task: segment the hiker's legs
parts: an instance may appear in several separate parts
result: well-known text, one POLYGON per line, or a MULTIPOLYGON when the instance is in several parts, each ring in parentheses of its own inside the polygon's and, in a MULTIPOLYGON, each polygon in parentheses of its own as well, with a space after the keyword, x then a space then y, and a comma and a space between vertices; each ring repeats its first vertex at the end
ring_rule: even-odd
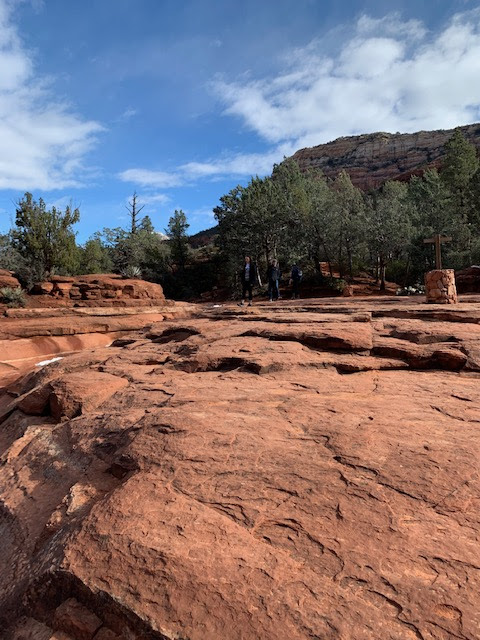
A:
POLYGON ((248 283, 243 283, 242 286, 242 295, 241 304, 244 304, 246 298, 248 287, 248 283))
POLYGON ((278 300, 279 296, 279 291, 278 280, 275 280, 273 283, 273 298, 276 300, 278 300))
POLYGON ((299 281, 294 279, 293 282, 293 298, 298 298, 299 296, 299 281))

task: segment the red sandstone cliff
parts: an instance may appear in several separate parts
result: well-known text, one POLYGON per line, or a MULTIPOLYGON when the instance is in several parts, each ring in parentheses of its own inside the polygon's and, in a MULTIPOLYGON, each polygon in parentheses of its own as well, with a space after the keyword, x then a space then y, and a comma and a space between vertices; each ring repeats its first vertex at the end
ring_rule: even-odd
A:
MULTIPOLYGON (((440 166, 445 144, 453 134, 454 130, 423 131, 407 134, 378 132, 356 136, 342 137, 328 143, 297 151, 293 156, 302 170, 313 168, 322 170, 327 177, 334 177, 342 170, 346 170, 356 186, 365 190, 375 188, 387 180, 392 179, 407 180, 410 176, 421 174, 427 168, 440 166)), ((471 143, 480 149, 480 123, 464 126, 459 128, 471 143)))

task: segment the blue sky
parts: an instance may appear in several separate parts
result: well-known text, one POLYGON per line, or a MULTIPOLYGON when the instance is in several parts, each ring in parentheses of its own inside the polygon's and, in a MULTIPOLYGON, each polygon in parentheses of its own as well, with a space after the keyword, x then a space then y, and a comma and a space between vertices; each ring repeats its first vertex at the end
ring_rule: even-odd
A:
POLYGON ((192 233, 214 225, 212 210, 221 195, 254 174, 269 174, 273 164, 302 147, 323 143, 341 136, 377 131, 409 131, 452 127, 480 120, 480 3, 467 0, 421 0, 390 3, 383 1, 281 0, 0 0, 0 232, 6 232, 14 219, 15 203, 27 190, 60 208, 71 202, 82 210, 77 239, 82 242, 97 229, 127 225, 125 206, 135 189, 158 230, 162 232, 175 208, 186 211, 192 233))

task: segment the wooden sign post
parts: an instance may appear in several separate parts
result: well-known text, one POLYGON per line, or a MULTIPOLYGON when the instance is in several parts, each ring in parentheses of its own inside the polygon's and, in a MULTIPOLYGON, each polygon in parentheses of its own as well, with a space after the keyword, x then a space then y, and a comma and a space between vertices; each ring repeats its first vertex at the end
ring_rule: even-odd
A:
POLYGON ((443 236, 439 234, 435 234, 432 238, 424 239, 425 244, 435 244, 435 248, 436 270, 442 270, 441 249, 441 244, 452 241, 452 237, 443 236))

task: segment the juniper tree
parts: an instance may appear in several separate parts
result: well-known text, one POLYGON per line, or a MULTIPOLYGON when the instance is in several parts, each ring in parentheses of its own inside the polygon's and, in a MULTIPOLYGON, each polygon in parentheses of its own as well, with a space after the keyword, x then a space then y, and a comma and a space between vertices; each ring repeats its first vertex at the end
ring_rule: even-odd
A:
POLYGON ((189 227, 185 213, 181 210, 175 210, 173 215, 169 220, 168 226, 165 231, 170 241, 170 248, 172 260, 184 270, 188 257, 189 249, 187 230, 189 227))
POLYGON ((29 270, 30 279, 42 279, 47 275, 58 271, 67 273, 75 270, 75 262, 77 258, 75 235, 73 227, 80 219, 80 213, 78 208, 74 209, 70 206, 66 207, 64 212, 54 207, 48 210, 45 203, 41 197, 37 203, 30 193, 25 193, 24 197, 18 202, 16 211, 15 226, 11 233, 13 246, 25 260, 29 270))

